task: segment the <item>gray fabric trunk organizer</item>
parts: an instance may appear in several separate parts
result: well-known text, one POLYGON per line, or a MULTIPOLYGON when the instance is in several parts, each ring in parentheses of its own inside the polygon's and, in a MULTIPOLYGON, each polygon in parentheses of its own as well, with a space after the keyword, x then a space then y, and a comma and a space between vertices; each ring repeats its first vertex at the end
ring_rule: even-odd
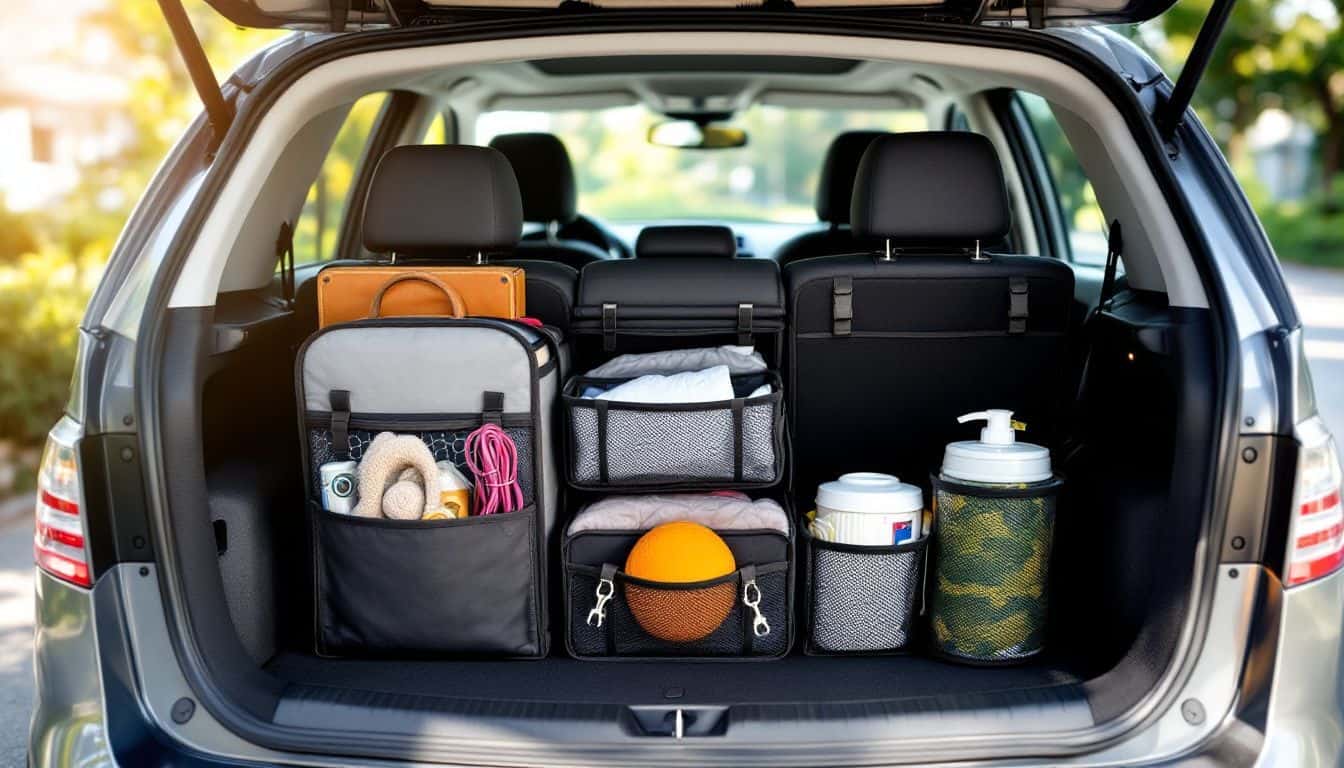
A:
POLYGON ((553 454, 552 431, 558 374, 556 342, 546 333, 515 322, 486 319, 389 318, 329 326, 310 337, 298 353, 296 373, 305 466, 305 486, 314 548, 315 644, 320 656, 362 655, 541 657, 548 651, 546 557, 558 510, 558 474, 553 454), (438 460, 464 467, 465 436, 484 423, 498 423, 516 443, 524 507, 512 512, 454 519, 403 521, 330 513, 320 506, 319 465, 332 460, 358 460, 372 437, 381 431, 418 435, 438 460))

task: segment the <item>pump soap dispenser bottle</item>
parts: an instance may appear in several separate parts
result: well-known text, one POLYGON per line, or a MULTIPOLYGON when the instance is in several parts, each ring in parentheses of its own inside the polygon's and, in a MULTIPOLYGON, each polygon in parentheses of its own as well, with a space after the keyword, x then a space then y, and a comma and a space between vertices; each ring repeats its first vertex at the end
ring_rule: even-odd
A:
POLYGON ((934 478, 936 569, 930 612, 934 649, 946 658, 980 664, 1021 662, 1043 650, 1047 601, 1046 586, 1057 493, 1063 482, 1053 475, 1049 451, 1042 446, 1017 441, 1015 432, 1023 426, 1013 422, 1011 410, 993 409, 962 415, 958 422, 986 421, 978 439, 947 444, 940 474, 934 478))

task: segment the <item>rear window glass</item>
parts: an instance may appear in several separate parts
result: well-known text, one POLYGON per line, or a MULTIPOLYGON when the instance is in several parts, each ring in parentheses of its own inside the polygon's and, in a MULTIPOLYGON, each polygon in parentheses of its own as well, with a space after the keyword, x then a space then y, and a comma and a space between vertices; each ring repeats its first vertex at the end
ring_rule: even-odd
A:
POLYGON ((499 134, 535 131, 555 133, 565 143, 575 168, 580 211, 608 221, 642 221, 701 219, 794 223, 815 223, 815 192, 824 155, 833 137, 848 130, 914 131, 928 128, 924 113, 914 110, 850 110, 791 108, 761 105, 735 115, 727 124, 746 130, 749 143, 739 148, 706 150, 669 148, 651 145, 646 138, 651 125, 665 118, 640 105, 585 111, 495 111, 482 114, 476 123, 475 142, 483 145, 499 134))

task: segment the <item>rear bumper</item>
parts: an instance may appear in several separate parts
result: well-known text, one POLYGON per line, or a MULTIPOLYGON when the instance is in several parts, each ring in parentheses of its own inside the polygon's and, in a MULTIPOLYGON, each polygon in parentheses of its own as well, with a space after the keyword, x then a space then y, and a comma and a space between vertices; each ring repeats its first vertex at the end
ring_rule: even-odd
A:
POLYGON ((35 688, 28 746, 30 768, 66 768, 76 766, 137 766, 241 766, 245 763, 226 762, 192 753, 162 732, 146 714, 137 695, 124 612, 121 608, 116 579, 110 574, 100 579, 91 591, 74 587, 35 569, 36 610, 34 640, 35 688))
POLYGON ((1285 591, 1282 602, 1282 615, 1267 712, 1264 743, 1257 764, 1263 766, 1284 766, 1323 767, 1344 765, 1344 570, 1319 581, 1285 591))
MULTIPOLYGON (((35 697, 29 744, 31 765, 43 768, 82 765, 176 765, 219 766, 253 764, 234 761, 254 750, 235 751, 233 760, 205 756, 164 732, 142 704, 129 643, 131 635, 122 606, 116 570, 88 590, 71 587, 39 571, 36 576, 35 697)), ((1344 765, 1344 572, 1282 594, 1267 704, 1251 712, 1242 701, 1236 719, 1230 719, 1204 747, 1176 763, 1227 757, 1227 763, 1310 768, 1344 765)), ((254 757, 263 761, 275 755, 257 747, 254 757)), ((196 720, 210 718, 197 707, 196 720)), ((1137 755, 1132 745, 1124 750, 1130 757, 1137 755)))

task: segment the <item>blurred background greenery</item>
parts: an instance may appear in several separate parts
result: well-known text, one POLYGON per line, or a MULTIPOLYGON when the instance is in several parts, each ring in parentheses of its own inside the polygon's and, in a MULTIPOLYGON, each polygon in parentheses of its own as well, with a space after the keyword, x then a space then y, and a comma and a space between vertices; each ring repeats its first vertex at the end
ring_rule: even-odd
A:
MULTIPOLYGON (((22 117, 28 137, 27 157, 15 158, 13 146, 0 153, 0 494, 26 485, 38 445, 66 401, 77 323, 124 221, 157 166, 200 106, 153 0, 70 0, 58 16, 37 0, 19 0, 0 33, 0 132, 22 117), (22 171, 40 163, 68 166, 56 193, 22 171)), ((1344 0, 1239 0, 1194 104, 1224 149, 1282 259, 1344 268, 1344 0)), ((768 140, 770 156, 802 159, 782 165, 772 178, 758 180, 778 191, 774 210, 785 219, 806 216, 822 148, 809 145, 812 131, 748 124, 753 139, 768 140)), ((626 171, 644 160, 605 147, 571 147, 577 161, 594 154, 592 165, 580 162, 585 204, 619 219, 647 214, 650 201, 615 193, 626 171)), ((1152 52, 1171 75, 1179 71, 1209 4, 1208 0, 1182 0, 1160 20, 1124 31, 1152 52)), ((237 30, 199 0, 185 3, 217 72, 226 73, 283 32, 237 30)), ((704 185, 686 184, 675 189, 686 214, 754 215, 724 194, 701 193, 704 185)), ((307 204, 338 216, 350 178, 330 156, 307 204)), ((335 235, 331 228, 297 232, 296 252, 320 258, 334 246, 317 238, 335 235)), ((356 108, 371 121, 379 105, 371 101, 356 108)), ((745 120, 787 119, 754 109, 745 120)))

